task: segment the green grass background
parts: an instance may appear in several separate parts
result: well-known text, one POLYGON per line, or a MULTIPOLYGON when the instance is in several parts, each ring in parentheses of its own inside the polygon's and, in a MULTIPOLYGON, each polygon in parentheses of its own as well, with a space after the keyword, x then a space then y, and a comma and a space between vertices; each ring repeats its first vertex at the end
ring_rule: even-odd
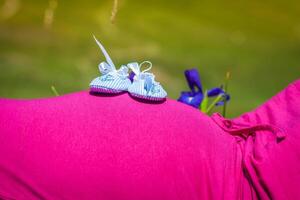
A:
MULTIPOLYGON (((294 80, 300 77, 300 1, 263 1, 259 0, 247 1, 213 1, 198 1, 184 0, 163 1, 119 0, 119 8, 114 25, 110 21, 113 1, 102 0, 86 1, 73 0, 69 1, 58 0, 58 4, 51 29, 46 29, 43 24, 45 11, 49 5, 49 1, 27 0, 19 0, 19 7, 16 13, 9 18, 2 17, 3 7, 0 12, 0 96, 11 98, 37 98, 54 96, 50 88, 53 84, 60 94, 64 94, 87 89, 90 81, 99 74, 97 66, 104 58, 92 38, 93 33, 103 43, 117 66, 134 61, 150 60, 153 64, 153 69, 158 81, 162 83, 171 98, 176 99, 182 91, 188 89, 183 73, 185 69, 196 67, 199 71, 205 88, 219 86, 223 82, 226 71, 230 71, 232 75, 228 88, 232 98, 228 106, 228 117, 235 117, 256 107, 281 90, 294 80)), ((5 0, 0 0, 0 7, 5 4, 5 0)))

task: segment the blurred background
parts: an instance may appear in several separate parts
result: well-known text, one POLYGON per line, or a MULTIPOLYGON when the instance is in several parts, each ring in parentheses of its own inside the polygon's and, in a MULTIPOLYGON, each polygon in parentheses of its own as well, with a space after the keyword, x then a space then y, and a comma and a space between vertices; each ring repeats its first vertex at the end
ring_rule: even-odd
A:
POLYGON ((134 61, 150 60, 153 64, 153 71, 157 79, 165 88, 171 98, 177 99, 181 92, 188 89, 183 72, 186 69, 195 67, 199 70, 204 88, 209 88, 219 86, 224 82, 226 72, 230 71, 232 76, 229 82, 229 92, 232 98, 228 105, 227 116, 235 117, 256 107, 274 95, 300 76, 300 1, 281 1, 277 0, 267 1, 254 0, 250 1, 223 1, 165 0, 161 1, 155 0, 148 1, 134 0, 94 0, 84 1, 74 0, 70 1, 52 0, 0 0, 0 97, 13 98, 40 98, 54 96, 50 88, 53 84, 60 94, 64 94, 87 89, 91 80, 99 75, 98 64, 105 59, 93 40, 93 33, 104 45, 117 66, 134 61))

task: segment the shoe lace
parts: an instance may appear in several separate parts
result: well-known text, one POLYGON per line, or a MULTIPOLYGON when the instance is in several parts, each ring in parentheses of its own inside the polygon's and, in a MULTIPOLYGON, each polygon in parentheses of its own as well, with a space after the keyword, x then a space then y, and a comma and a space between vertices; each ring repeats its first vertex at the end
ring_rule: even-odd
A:
POLYGON ((152 92, 153 93, 159 92, 160 91, 159 87, 160 83, 156 81, 155 80, 155 75, 151 73, 147 72, 152 68, 152 63, 149 61, 143 61, 143 62, 139 64, 136 62, 131 63, 127 64, 128 68, 132 70, 134 72, 135 76, 134 75, 134 80, 143 79, 145 80, 145 84, 144 88, 147 92, 148 93, 152 92), (144 64, 148 64, 150 66, 141 72, 141 69, 144 64))
POLYGON ((114 64, 109 55, 102 44, 97 40, 95 36, 93 36, 96 42, 106 59, 106 62, 101 62, 98 67, 101 74, 106 75, 107 75, 108 80, 110 76, 119 76, 119 77, 124 79, 124 78, 128 77, 128 68, 125 66, 123 64, 119 70, 116 70, 116 68, 114 64))

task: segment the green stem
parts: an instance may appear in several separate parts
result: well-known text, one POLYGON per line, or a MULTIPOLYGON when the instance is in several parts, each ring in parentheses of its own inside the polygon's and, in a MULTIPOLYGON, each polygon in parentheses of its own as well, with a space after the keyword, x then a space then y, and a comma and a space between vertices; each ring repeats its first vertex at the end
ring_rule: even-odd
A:
MULTIPOLYGON (((228 72, 227 71, 224 85, 224 89, 225 93, 228 93, 228 84, 230 77, 230 72, 228 72)), ((223 109, 223 114, 222 112, 224 118, 225 116, 226 118, 227 103, 226 99, 224 102, 223 109)))
POLYGON ((223 95, 218 95, 210 105, 207 109, 205 113, 209 114, 216 104, 217 103, 223 98, 223 95))
POLYGON ((226 113, 227 103, 225 100, 223 107, 223 117, 225 118, 226 117, 226 113))
POLYGON ((205 90, 204 97, 200 106, 200 110, 204 113, 206 113, 208 102, 207 90, 205 90))

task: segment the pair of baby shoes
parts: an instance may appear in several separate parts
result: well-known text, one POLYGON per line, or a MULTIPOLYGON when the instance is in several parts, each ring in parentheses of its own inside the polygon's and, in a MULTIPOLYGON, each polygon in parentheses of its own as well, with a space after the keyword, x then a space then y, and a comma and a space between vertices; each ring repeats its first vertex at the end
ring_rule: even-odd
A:
POLYGON ((94 79, 90 84, 90 88, 91 92, 100 93, 105 93, 116 94, 128 91, 132 96, 143 99, 154 101, 161 101, 165 99, 167 95, 166 91, 162 87, 159 83, 155 81, 155 77, 152 73, 146 72, 151 69, 152 65, 150 61, 145 61, 139 64, 137 62, 133 62, 126 65, 122 65, 118 71, 105 49, 98 40, 94 37, 96 42, 100 48, 106 59, 106 62, 101 62, 99 65, 99 69, 102 75, 94 79), (148 68, 142 71, 141 72, 141 68, 144 64, 148 64, 150 66, 148 68), (129 69, 133 75, 133 79, 129 73, 129 69))

